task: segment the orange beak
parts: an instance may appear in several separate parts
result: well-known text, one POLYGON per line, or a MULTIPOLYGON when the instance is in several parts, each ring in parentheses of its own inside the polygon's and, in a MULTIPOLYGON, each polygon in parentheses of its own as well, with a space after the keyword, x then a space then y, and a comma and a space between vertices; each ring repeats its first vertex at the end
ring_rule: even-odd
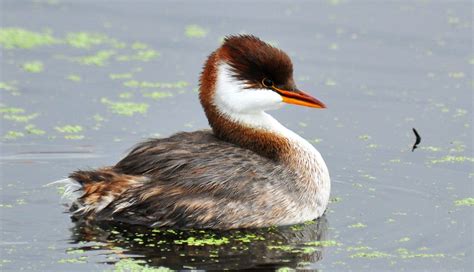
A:
POLYGON ((326 108, 325 104, 308 94, 302 91, 297 90, 293 91, 288 91, 280 89, 273 87, 274 92, 275 91, 282 96, 283 100, 283 102, 291 104, 299 105, 304 106, 315 108, 326 108))

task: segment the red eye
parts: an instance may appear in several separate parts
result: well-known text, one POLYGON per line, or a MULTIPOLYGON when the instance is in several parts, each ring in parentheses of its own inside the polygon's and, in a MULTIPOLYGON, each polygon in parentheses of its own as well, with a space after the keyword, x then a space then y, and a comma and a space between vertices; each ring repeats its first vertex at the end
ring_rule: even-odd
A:
POLYGON ((268 88, 272 87, 274 86, 274 82, 271 80, 267 78, 264 78, 262 81, 262 85, 268 88))

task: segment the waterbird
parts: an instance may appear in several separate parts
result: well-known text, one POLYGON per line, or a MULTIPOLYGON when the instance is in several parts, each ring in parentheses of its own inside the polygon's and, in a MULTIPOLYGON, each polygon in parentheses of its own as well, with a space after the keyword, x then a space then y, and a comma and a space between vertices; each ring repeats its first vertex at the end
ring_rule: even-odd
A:
POLYGON ((414 132, 416 139, 414 144, 412 148, 412 153, 418 146, 418 145, 421 141, 421 137, 415 128, 412 128, 413 133, 414 132))
POLYGON ((60 182, 65 184, 65 196, 70 200, 69 207, 73 220, 90 222, 107 221, 156 227, 214 229, 254 228, 297 224, 318 218, 324 213, 328 204, 331 184, 328 169, 321 155, 309 142, 284 126, 266 112, 286 104, 291 104, 315 108, 326 108, 322 102, 297 88, 293 76, 293 66, 290 58, 285 52, 252 35, 232 35, 226 37, 220 47, 208 56, 200 76, 199 99, 212 129, 177 133, 168 138, 150 139, 140 143, 115 165, 92 170, 77 170, 60 182))

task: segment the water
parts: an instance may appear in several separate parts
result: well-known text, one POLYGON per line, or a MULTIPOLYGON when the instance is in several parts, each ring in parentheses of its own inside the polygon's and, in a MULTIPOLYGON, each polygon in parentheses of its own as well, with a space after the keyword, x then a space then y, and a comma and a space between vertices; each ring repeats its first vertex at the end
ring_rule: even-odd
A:
MULTIPOLYGON (((25 49, 3 46, 1 80, 2 123, 0 212, 1 224, 1 271, 100 271, 145 266, 178 269, 267 269, 302 268, 318 270, 472 270, 473 264, 472 199, 473 195, 472 114, 472 64, 472 3, 468 1, 333 1, 254 3, 218 3, 207 1, 184 3, 141 1, 13 1, 1 1, 2 28, 15 27, 42 34, 44 44, 25 49), (44 186, 78 168, 86 169, 114 164, 135 143, 149 136, 167 136, 177 131, 191 131, 208 126, 197 99, 197 79, 204 60, 219 44, 223 35, 242 32, 252 33, 283 48, 294 59, 296 84, 329 105, 325 111, 290 106, 271 113, 281 122, 312 142, 326 159, 333 180, 331 202, 325 217, 315 222, 291 227, 227 232, 160 230, 154 231, 121 225, 85 226, 72 222, 61 203, 58 189, 44 186), (161 88, 134 87, 133 81, 160 82, 161 88), (412 152, 414 126, 423 137, 419 148, 412 152), (77 32, 100 33, 100 37, 82 36, 77 32), (55 43, 45 38, 47 31, 56 39, 55 43)), ((20 41, 11 47, 26 46, 20 41)))

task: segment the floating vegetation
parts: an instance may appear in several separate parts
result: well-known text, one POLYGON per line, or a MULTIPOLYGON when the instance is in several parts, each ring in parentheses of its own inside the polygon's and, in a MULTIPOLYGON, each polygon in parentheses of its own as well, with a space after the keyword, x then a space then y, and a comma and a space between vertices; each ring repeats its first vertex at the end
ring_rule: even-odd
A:
POLYGON ((342 244, 338 242, 333 240, 326 240, 324 241, 314 241, 305 243, 305 245, 310 246, 324 247, 339 246, 342 244))
POLYGON ((3 114, 3 117, 4 119, 16 122, 28 122, 33 119, 37 117, 40 114, 36 113, 32 113, 34 114, 25 115, 15 114, 3 114))
POLYGON ((384 258, 391 257, 391 255, 387 253, 379 251, 374 251, 370 252, 360 252, 350 255, 350 258, 368 258, 372 259, 377 258, 384 258))
POLYGON ((159 100, 165 98, 174 96, 173 95, 173 94, 168 92, 164 92, 154 91, 156 92, 144 93, 143 96, 149 98, 156 100, 159 100))
POLYGON ((463 199, 455 200, 454 203, 455 206, 474 206, 474 198, 465 198, 463 199))
POLYGON ((12 28, 0 28, 0 45, 7 49, 19 48, 28 49, 40 46, 47 45, 52 45, 60 42, 61 41, 55 38, 48 32, 41 33, 37 32, 33 32, 20 28, 10 27, 12 28))
POLYGON ((19 138, 24 137, 24 133, 17 131, 8 131, 3 137, 4 139, 13 140, 19 138))
POLYGON ((142 61, 146 62, 154 59, 160 56, 159 52, 151 48, 146 44, 137 42, 136 42, 132 44, 132 49, 136 51, 135 54, 131 55, 121 55, 116 57, 116 60, 121 61, 130 61, 134 60, 138 61, 142 61))
POLYGON ((27 62, 23 64, 21 66, 23 70, 29 72, 34 73, 38 73, 43 71, 44 67, 43 63, 39 61, 34 61, 30 62, 27 62))
POLYGON ((417 253, 411 252, 407 249, 403 248, 400 248, 396 250, 399 255, 399 257, 404 259, 411 258, 442 258, 446 256, 442 253, 429 254, 425 253, 417 253))
POLYGON ((195 24, 190 25, 186 26, 185 31, 185 35, 190 38, 202 38, 206 36, 208 32, 208 31, 200 26, 195 24))
POLYGON ((29 125, 25 126, 25 130, 28 134, 37 135, 42 135, 46 133, 44 130, 37 128, 35 125, 31 124, 27 124, 29 125))
POLYGON ((4 90, 9 92, 14 95, 19 95, 17 87, 14 86, 15 82, 8 83, 6 82, 0 82, 0 90, 4 90))
POLYGON ((183 88, 188 86, 189 84, 188 83, 184 81, 172 82, 154 82, 144 81, 130 80, 123 83, 124 86, 134 88, 163 88, 170 89, 183 88))
POLYGON ((66 134, 65 136, 64 134, 64 138, 70 140, 80 140, 84 138, 84 136, 77 133, 79 133, 83 131, 83 130, 82 126, 78 125, 64 125, 66 126, 59 127, 55 127, 55 131, 56 130, 61 133, 66 134))
POLYGON ((116 263, 113 271, 116 272, 169 272, 173 271, 173 270, 163 267, 153 268, 155 267, 149 267, 146 263, 146 262, 142 260, 138 260, 130 259, 126 258, 128 259, 122 259, 116 263))
POLYGON ((358 136, 358 139, 365 141, 367 141, 371 139, 371 136, 370 136, 366 134, 358 136))
POLYGON ((434 164, 443 163, 457 163, 474 162, 474 158, 473 157, 461 156, 456 156, 449 155, 442 157, 442 158, 430 160, 430 163, 434 164))
POLYGON ((368 226, 360 222, 358 223, 347 226, 350 228, 364 228, 368 226))
POLYGON ((129 79, 133 77, 133 74, 131 73, 125 73, 121 74, 109 74, 109 78, 112 79, 129 79))
POLYGON ((10 114, 14 114, 23 113, 24 111, 24 109, 20 108, 12 107, 0 106, 0 113, 4 114, 5 113, 10 114))
POLYGON ((149 105, 145 103, 123 102, 117 102, 111 101, 106 98, 102 98, 101 101, 104 104, 108 106, 109 110, 115 113, 120 115, 131 116, 135 114, 136 113, 144 114, 147 112, 149 105))
POLYGON ((103 34, 98 33, 80 32, 76 32, 72 33, 68 33, 66 37, 66 43, 73 47, 88 49, 95 45, 108 44, 116 48, 122 48, 126 47, 126 44, 118 41, 103 34))
POLYGON ((78 82, 80 82, 82 80, 80 76, 75 74, 71 74, 67 76, 67 79, 71 81, 78 82))
POLYGON ((404 237, 400 239, 399 238, 398 242, 407 242, 411 240, 409 237, 404 237))
POLYGON ((112 55, 113 56, 116 52, 112 50, 101 50, 96 53, 97 54, 80 57, 75 57, 71 59, 82 64, 87 65, 105 66, 112 55))
POLYGON ((189 237, 185 240, 175 240, 174 243, 177 244, 186 244, 190 246, 200 246, 213 245, 218 246, 229 243, 229 239, 225 237, 220 238, 218 239, 211 237, 210 238, 198 239, 194 237, 189 237))
POLYGON ((58 260, 58 263, 61 264, 69 263, 70 264, 75 264, 86 263, 87 257, 85 256, 80 256, 82 257, 74 258, 66 258, 58 260))

